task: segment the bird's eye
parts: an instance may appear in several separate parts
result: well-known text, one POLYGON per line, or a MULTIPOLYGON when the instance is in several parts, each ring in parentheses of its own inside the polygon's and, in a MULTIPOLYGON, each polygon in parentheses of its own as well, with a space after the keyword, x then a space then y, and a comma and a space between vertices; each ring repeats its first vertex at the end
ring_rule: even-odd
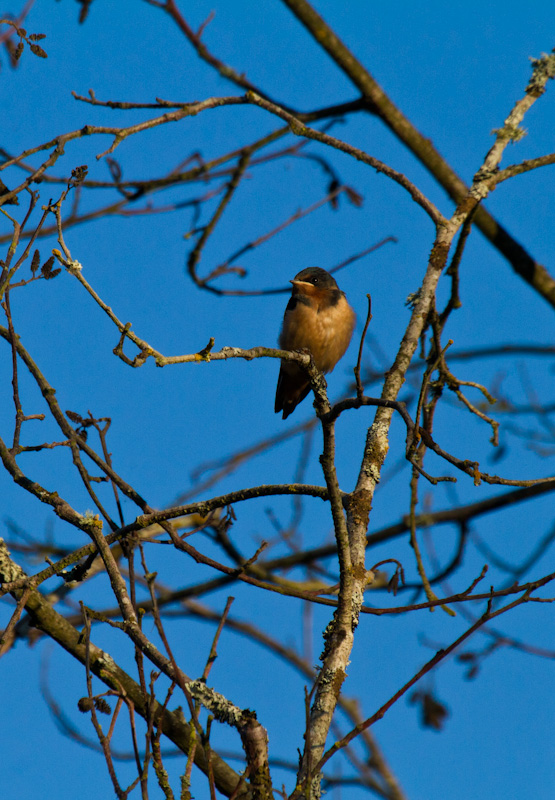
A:
POLYGON ((317 278, 313 278, 312 282, 313 284, 314 285, 318 284, 319 280, 319 278, 315 277, 317 278))

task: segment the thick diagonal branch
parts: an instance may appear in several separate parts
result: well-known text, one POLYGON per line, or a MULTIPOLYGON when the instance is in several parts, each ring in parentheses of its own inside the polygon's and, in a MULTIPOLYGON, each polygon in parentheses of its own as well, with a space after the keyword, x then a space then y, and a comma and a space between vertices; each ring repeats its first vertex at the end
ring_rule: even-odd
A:
MULTIPOLYGON (((191 746, 191 729, 181 713, 168 711, 157 702, 145 696, 139 685, 115 663, 108 653, 90 643, 89 648, 90 669, 95 675, 118 694, 124 693, 132 702, 136 711, 145 719, 153 712, 156 719, 166 736, 186 754, 191 746)), ((87 647, 79 631, 52 607, 39 591, 31 589, 25 602, 25 608, 33 625, 43 631, 81 663, 85 664, 87 647)), ((228 766, 216 753, 211 752, 211 767, 217 787, 224 795, 229 796, 234 792, 242 780, 241 776, 228 766)), ((3 539, 0 539, 0 582, 12 582, 25 577, 25 573, 19 565, 12 560, 3 539)), ((194 759, 196 764, 204 773, 208 775, 208 763, 203 748, 196 747, 194 759)), ((247 800, 250 796, 246 787, 239 790, 235 796, 247 800)), ((17 601, 25 590, 21 589, 11 592, 17 601)))

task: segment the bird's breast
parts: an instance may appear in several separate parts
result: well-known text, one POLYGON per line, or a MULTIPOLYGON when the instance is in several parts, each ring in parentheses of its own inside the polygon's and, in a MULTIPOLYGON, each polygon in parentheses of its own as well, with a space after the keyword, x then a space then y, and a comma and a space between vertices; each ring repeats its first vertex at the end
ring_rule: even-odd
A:
POLYGON ((346 351, 351 339, 355 322, 355 314, 343 295, 336 304, 318 309, 317 306, 298 303, 293 310, 286 313, 279 341, 281 348, 289 350, 310 350, 317 368, 325 373, 331 372, 346 351))

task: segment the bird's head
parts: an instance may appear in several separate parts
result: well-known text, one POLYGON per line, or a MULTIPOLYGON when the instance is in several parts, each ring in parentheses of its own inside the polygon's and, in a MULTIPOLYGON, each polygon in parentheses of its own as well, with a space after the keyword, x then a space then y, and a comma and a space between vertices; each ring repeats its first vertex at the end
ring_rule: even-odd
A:
POLYGON ((298 293, 310 296, 316 296, 325 294, 329 292, 338 292, 338 287, 336 281, 327 271, 317 267, 310 267, 299 272, 291 282, 293 286, 294 293, 298 293))

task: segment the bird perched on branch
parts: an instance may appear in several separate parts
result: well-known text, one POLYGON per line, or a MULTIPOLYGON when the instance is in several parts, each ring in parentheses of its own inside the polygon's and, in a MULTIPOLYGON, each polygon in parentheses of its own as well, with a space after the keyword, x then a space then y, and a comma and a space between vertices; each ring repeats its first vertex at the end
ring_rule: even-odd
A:
MULTIPOLYGON (((293 286, 292 294, 287 306, 279 339, 279 347, 285 350, 309 350, 316 366, 323 373, 330 373, 347 350, 354 328, 356 315, 333 277, 322 268, 310 267, 299 272, 291 282, 293 286)), ((310 391, 309 381, 303 369, 295 362, 282 360, 277 387, 275 403, 275 412, 283 411, 283 419, 287 418, 310 391)))

